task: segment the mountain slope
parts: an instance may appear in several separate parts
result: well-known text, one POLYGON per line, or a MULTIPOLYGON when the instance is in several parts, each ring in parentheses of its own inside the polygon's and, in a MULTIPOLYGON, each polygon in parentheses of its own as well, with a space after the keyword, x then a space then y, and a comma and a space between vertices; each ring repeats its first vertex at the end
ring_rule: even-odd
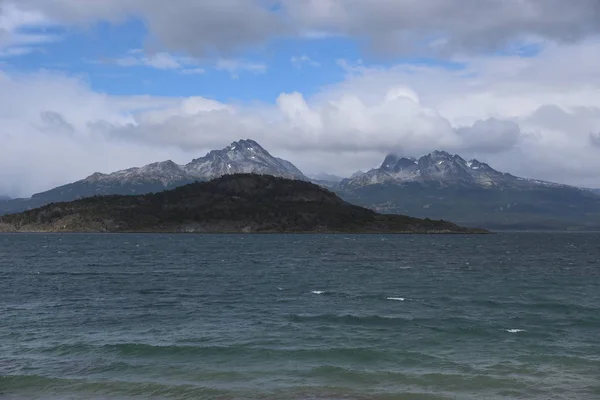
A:
POLYGON ((457 155, 437 151, 417 159, 401 158, 391 155, 386 158, 380 167, 364 173, 355 174, 352 178, 344 180, 335 188, 339 195, 347 201, 369 207, 382 212, 403 213, 418 217, 443 218, 470 226, 480 226, 490 229, 558 229, 589 230, 600 228, 600 198, 588 191, 569 186, 522 178, 494 170, 487 164, 475 160, 467 161, 457 155))
POLYGON ((227 174, 244 173, 266 174, 295 179, 309 180, 292 163, 272 156, 254 140, 240 140, 221 150, 213 150, 203 157, 196 159, 185 165, 179 165, 170 160, 151 164, 138 168, 132 168, 108 174, 95 173, 84 179, 43 192, 34 195, 29 199, 16 199, 0 203, 0 215, 17 212, 41 206, 53 202, 68 201, 98 195, 109 195, 113 194, 130 195, 152 193, 170 189, 200 180, 210 180, 227 174))
POLYGON ((183 167, 183 170, 191 177, 198 179, 206 180, 229 174, 246 173, 265 174, 295 179, 308 179, 292 163, 272 156, 256 142, 252 140, 240 140, 221 150, 214 150, 210 152, 204 157, 196 159, 183 167))
POLYGON ((386 233, 398 232, 425 233, 479 233, 483 231, 463 229, 449 222, 424 220, 398 215, 382 215, 371 210, 346 203, 333 193, 312 183, 263 175, 240 174, 224 176, 208 182, 197 182, 173 190, 138 196, 100 196, 83 199, 68 203, 57 203, 18 214, 0 217, 0 231, 41 232, 353 232, 386 233))

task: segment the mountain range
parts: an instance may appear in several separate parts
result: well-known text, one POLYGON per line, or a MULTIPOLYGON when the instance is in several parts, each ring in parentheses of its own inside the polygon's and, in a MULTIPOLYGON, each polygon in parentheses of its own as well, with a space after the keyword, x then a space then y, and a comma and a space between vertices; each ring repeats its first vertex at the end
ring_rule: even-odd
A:
POLYGON ((521 178, 497 171, 486 164, 475 159, 467 161, 458 155, 452 155, 443 151, 435 151, 418 159, 410 158, 401 158, 393 154, 387 156, 380 167, 364 173, 356 173, 351 178, 342 180, 339 186, 343 189, 351 189, 380 184, 386 184, 401 185, 409 183, 434 184, 443 187, 460 185, 487 188, 501 187, 506 188, 532 188, 541 186, 548 187, 562 187, 566 186, 542 181, 521 178))
POLYGON ((365 173, 358 173, 340 183, 336 189, 339 195, 348 201, 374 209, 381 212, 402 213, 417 217, 448 218, 455 222, 471 226, 477 225, 491 229, 530 229, 592 230, 600 228, 600 196, 586 189, 543 181, 518 177, 495 170, 487 164, 474 159, 467 161, 460 156, 441 151, 435 151, 418 159, 388 155, 380 166, 365 173))
POLYGON ((179 165, 169 160, 107 174, 95 173, 84 179, 37 194, 28 199, 0 200, 0 215, 19 212, 55 202, 62 202, 99 195, 137 195, 168 190, 197 181, 207 181, 226 175, 241 173, 263 174, 315 183, 330 188, 346 201, 384 213, 405 214, 421 218, 444 219, 468 226, 476 226, 493 229, 542 229, 581 230, 600 229, 600 192, 537 180, 518 177, 495 170, 488 164, 475 160, 467 160, 443 151, 436 151, 416 159, 389 154, 379 167, 366 172, 357 172, 346 180, 328 173, 307 177, 290 162, 273 156, 252 139, 237 141, 221 150, 215 150, 184 165, 179 165))
POLYGON ((0 232, 211 232, 215 233, 256 232, 310 232, 327 233, 334 232, 357 233, 488 233, 484 230, 463 228, 449 222, 419 219, 401 215, 383 214, 345 202, 334 193, 322 187, 309 182, 255 174, 231 174, 205 182, 197 182, 166 191, 141 195, 125 195, 98 196, 67 202, 49 204, 43 207, 16 214, 0 217, 0 232))
POLYGON ((38 207, 54 202, 72 201, 76 199, 100 195, 130 195, 143 194, 167 190, 197 181, 207 181, 227 174, 245 173, 264 174, 292 179, 309 180, 292 163, 272 156, 256 142, 248 139, 236 141, 223 149, 211 151, 203 157, 195 159, 185 165, 179 165, 170 160, 105 174, 97 172, 84 179, 43 192, 35 194, 29 199, 13 199, 8 201, 0 202, 0 215, 19 212, 38 207))

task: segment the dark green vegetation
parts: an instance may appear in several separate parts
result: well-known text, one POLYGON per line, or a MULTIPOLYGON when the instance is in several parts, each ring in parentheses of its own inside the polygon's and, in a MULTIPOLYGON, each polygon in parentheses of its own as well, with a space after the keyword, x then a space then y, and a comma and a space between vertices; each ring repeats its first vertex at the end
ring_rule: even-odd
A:
POLYGON ((160 193, 134 196, 97 196, 66 203, 53 203, 41 208, 17 214, 0 217, 0 231, 43 232, 327 232, 372 233, 412 232, 417 233, 480 233, 484 231, 466 229, 445 221, 424 220, 400 215, 386 215, 346 203, 333 193, 309 182, 280 178, 264 175, 237 174, 224 176, 209 182, 198 182, 160 193))
POLYGON ((100 183, 88 180, 83 180, 71 183, 40 193, 35 194, 30 198, 8 199, 2 200, 0 197, 0 215, 21 212, 28 209, 38 208, 53 202, 64 202, 89 197, 103 195, 139 195, 167 190, 182 186, 193 182, 193 179, 178 179, 166 185, 156 181, 124 182, 125 183, 117 182, 100 183))
POLYGON ((377 210, 378 212, 407 214, 416 217, 428 217, 434 219, 446 218, 464 226, 477 226, 494 230, 600 230, 600 196, 588 191, 566 186, 546 186, 540 185, 526 188, 510 187, 494 187, 488 188, 462 185, 444 186, 434 183, 419 183, 371 185, 338 191, 339 195, 347 201, 377 210))

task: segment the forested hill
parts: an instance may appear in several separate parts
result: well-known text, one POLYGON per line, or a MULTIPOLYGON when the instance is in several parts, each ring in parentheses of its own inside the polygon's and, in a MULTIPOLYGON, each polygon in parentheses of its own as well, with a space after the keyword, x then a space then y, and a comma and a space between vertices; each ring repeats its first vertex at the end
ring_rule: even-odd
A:
POLYGON ((0 217, 0 231, 9 232, 337 232, 360 233, 477 233, 485 231, 462 228, 449 222, 415 218, 399 215, 380 214, 368 209, 346 203, 331 191, 308 182, 265 175, 238 174, 224 176, 208 182, 198 182, 160 193, 132 196, 113 195, 92 197, 65 203, 53 203, 40 208, 16 214, 0 217))

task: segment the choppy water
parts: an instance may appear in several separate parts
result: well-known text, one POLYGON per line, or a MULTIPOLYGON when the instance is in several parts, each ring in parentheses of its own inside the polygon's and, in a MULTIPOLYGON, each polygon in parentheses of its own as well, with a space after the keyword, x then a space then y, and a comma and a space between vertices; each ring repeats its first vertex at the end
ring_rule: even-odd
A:
POLYGON ((142 235, 0 235, 0 399, 550 399, 600 399, 600 234, 532 234, 484 236, 142 235))

